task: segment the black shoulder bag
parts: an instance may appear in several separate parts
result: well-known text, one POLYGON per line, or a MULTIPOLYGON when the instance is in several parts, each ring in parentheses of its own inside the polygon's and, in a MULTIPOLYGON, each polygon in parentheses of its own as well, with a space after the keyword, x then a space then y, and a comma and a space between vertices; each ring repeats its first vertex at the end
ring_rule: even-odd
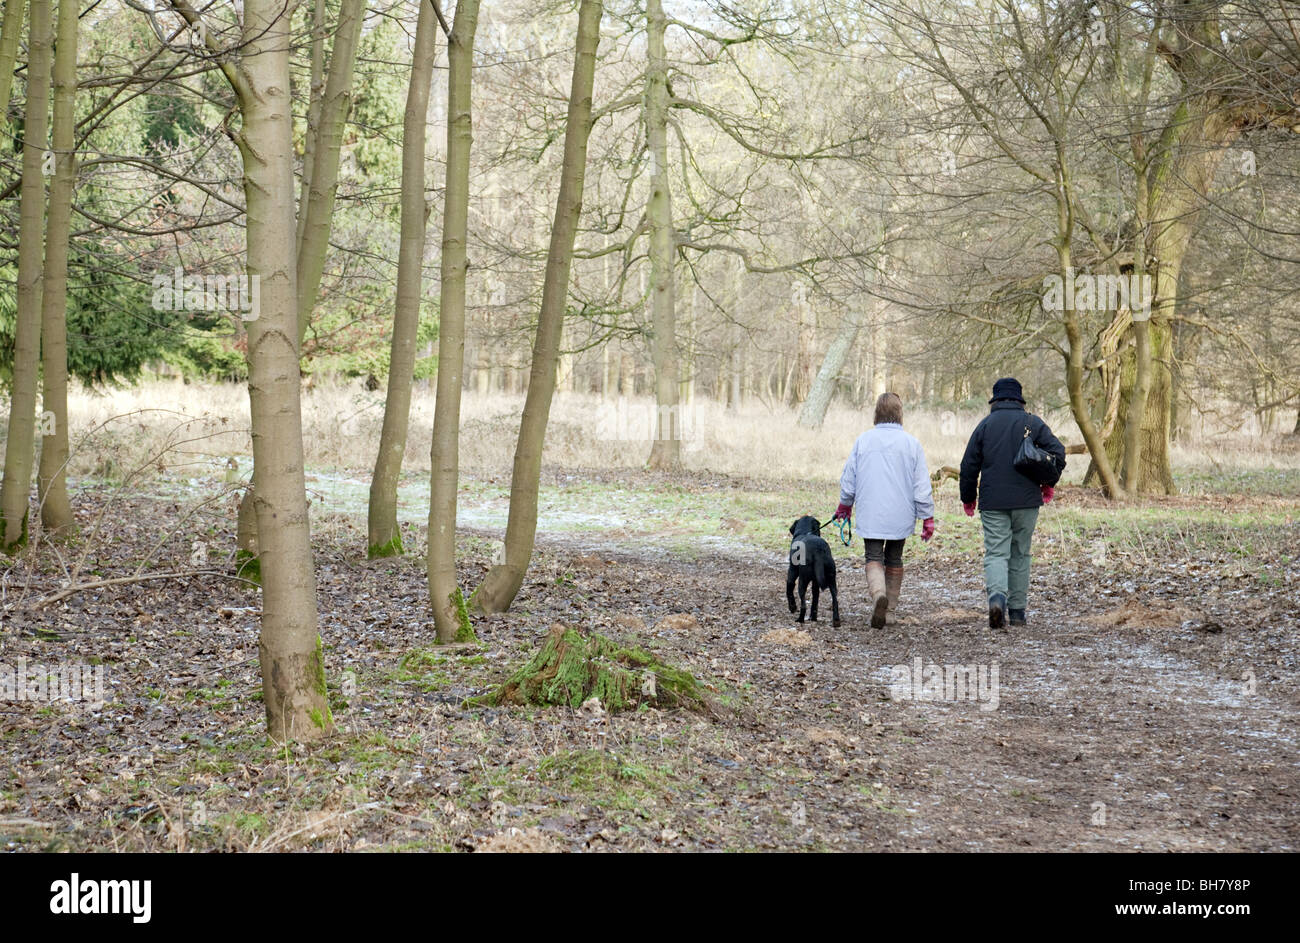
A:
POLYGON ((1023 438, 1013 463, 1015 470, 1037 484, 1044 485, 1053 482, 1057 475, 1056 463, 1053 456, 1036 445, 1030 434, 1030 428, 1026 426, 1023 438))

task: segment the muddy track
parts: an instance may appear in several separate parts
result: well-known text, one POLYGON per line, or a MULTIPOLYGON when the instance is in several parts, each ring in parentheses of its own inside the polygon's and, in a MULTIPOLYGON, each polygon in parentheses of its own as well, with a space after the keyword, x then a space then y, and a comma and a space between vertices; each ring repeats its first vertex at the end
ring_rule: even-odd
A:
POLYGON ((627 560, 646 577, 690 590, 702 637, 667 641, 683 656, 752 683, 753 749, 777 751, 792 731, 806 730, 848 760, 841 781, 812 782, 785 793, 793 807, 801 802, 811 831, 833 832, 846 844, 903 850, 1294 850, 1300 842, 1297 722, 1294 632, 1268 631, 1280 618, 1294 626, 1295 606, 1261 627, 1226 610, 1176 622, 1161 614, 1185 615, 1156 599, 1145 608, 1124 593, 1087 585, 1071 568, 1036 570, 1029 626, 995 632, 987 629, 978 561, 941 561, 908 566, 903 596, 904 623, 877 631, 866 625, 862 567, 840 568, 842 629, 824 621, 805 625, 814 643, 798 650, 763 643, 765 631, 796 625, 784 610, 780 568, 756 566, 754 559, 718 560, 705 569, 636 558, 627 560), (997 707, 972 684, 965 699, 942 699, 892 697, 896 666, 914 666, 919 657, 924 667, 950 665, 997 671, 997 707), (863 791, 888 798, 857 802, 863 791), (1143 616, 1123 624, 1127 607, 1143 616))
MULTIPOLYGON (((795 624, 785 605, 782 548, 757 549, 719 538, 694 542, 694 559, 662 547, 631 546, 619 531, 542 536, 524 588, 509 613, 477 620, 482 649, 465 658, 433 650, 421 559, 364 560, 357 551, 365 530, 350 523, 317 538, 318 599, 331 684, 353 676, 357 690, 338 703, 336 737, 291 756, 266 747, 257 663, 258 591, 226 580, 192 579, 129 584, 85 592, 43 609, 6 609, 0 633, 4 662, 105 663, 112 686, 111 707, 0 703, 0 843, 22 849, 477 849, 518 840, 566 850, 1293 850, 1300 847, 1297 650, 1300 622, 1293 561, 1273 581, 1192 560, 1161 560, 1161 572, 1070 559, 1047 546, 1034 574, 1028 627, 996 633, 986 629, 978 558, 932 551, 908 566, 901 605, 907 621, 878 631, 867 627, 861 559, 842 559, 839 576, 845 625, 795 624), (555 621, 645 646, 716 688, 720 716, 650 709, 614 715, 598 728, 582 710, 470 708, 464 698, 488 691, 528 657, 555 621), (898 670, 966 665, 975 672, 966 691, 906 687, 923 698, 902 698, 898 670), (210 824, 185 831, 172 826, 201 799, 210 824)), ((174 506, 141 500, 98 569, 120 576, 168 525, 174 506)), ((489 565, 490 542, 474 538, 462 546, 461 585, 476 586, 489 565)), ((177 543, 157 563, 164 570, 184 569, 190 548, 177 543)), ((57 586, 53 568, 36 575, 39 588, 57 586)))

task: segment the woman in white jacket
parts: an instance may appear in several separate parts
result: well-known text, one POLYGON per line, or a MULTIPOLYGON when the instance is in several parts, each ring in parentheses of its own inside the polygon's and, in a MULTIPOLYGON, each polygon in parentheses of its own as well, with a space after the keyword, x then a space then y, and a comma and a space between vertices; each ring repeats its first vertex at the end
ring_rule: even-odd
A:
POLYGON ((903 574, 902 556, 905 539, 914 532, 916 520, 922 520, 922 539, 928 542, 934 531, 932 488, 924 452, 918 440, 902 429, 902 403, 897 394, 886 392, 875 402, 874 427, 857 438, 844 468, 840 484, 840 502, 833 519, 848 517, 856 504, 858 508, 853 533, 864 539, 868 590, 871 597, 871 624, 875 629, 895 621, 903 574))

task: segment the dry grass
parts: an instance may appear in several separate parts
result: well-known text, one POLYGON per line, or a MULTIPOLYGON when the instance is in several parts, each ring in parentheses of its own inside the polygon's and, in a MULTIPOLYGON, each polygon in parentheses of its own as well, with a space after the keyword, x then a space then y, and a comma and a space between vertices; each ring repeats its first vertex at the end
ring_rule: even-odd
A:
POLYGON ((760 641, 770 644, 775 644, 798 648, 802 648, 812 645, 814 641, 810 634, 801 630, 786 628, 780 628, 767 631, 760 636, 760 641))
POLYGON ((660 631, 691 631, 699 629, 699 623, 694 615, 687 613, 677 613, 665 617, 658 622, 656 629, 660 631))
POLYGON ((563 850, 549 834, 539 828, 511 829, 493 834, 475 846, 475 851, 481 853, 555 853, 563 850))
POLYGON ((1117 609, 1097 615, 1088 620, 1099 626, 1140 628, 1146 629, 1163 628, 1179 625, 1196 614, 1191 610, 1178 606, 1162 605, 1158 607, 1148 606, 1134 599, 1129 599, 1117 609))
MULTIPOLYGON (((105 391, 73 390, 69 405, 74 449, 72 476, 115 477, 162 459, 167 466, 191 466, 196 476, 222 469, 232 457, 247 466, 250 447, 247 390, 235 384, 196 385, 174 380, 157 380, 105 391)), ((797 425, 795 409, 779 406, 770 409, 753 400, 737 411, 700 399, 693 408, 683 408, 685 463, 691 469, 780 480, 829 481, 837 479, 854 438, 871 425, 866 412, 833 405, 822 428, 810 431, 797 425)), ((643 467, 651 446, 646 434, 653 403, 646 397, 604 401, 596 394, 557 394, 548 429, 545 462, 569 470, 643 467)), ((307 466, 365 474, 372 467, 382 422, 383 391, 365 391, 359 383, 324 382, 303 392, 303 418, 307 466)), ((465 391, 461 429, 461 463, 466 472, 489 475, 509 473, 523 396, 465 391)), ((1195 437, 1175 447, 1176 464, 1193 467, 1300 467, 1300 454, 1284 437, 1261 438, 1247 429, 1213 429, 1203 423, 1195 437)), ((930 466, 958 465, 968 434, 984 412, 919 409, 905 413, 905 427, 922 441, 930 466)), ((416 474, 428 471, 433 409, 432 387, 417 384, 404 469, 416 474)), ((1077 431, 1068 414, 1050 412, 1045 416, 1065 442, 1078 441, 1077 431)), ((1065 479, 1077 482, 1088 465, 1081 457, 1073 457, 1065 479)))

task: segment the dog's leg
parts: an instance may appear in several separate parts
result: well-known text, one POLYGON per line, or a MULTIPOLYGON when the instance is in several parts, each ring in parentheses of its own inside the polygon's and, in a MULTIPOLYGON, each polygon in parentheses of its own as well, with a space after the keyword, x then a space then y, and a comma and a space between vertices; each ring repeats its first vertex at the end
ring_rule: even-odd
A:
POLYGON ((838 628, 841 624, 841 618, 838 605, 836 577, 834 573, 829 574, 828 588, 832 597, 833 617, 833 626, 838 628))
POLYGON ((786 594, 790 613, 795 613, 797 610, 794 597, 794 590, 798 573, 796 567, 790 566, 788 569, 786 585, 786 594))
POLYGON ((797 622, 802 623, 805 621, 806 609, 806 592, 810 578, 801 574, 798 581, 798 591, 800 604, 797 622))
POLYGON ((818 582, 814 579, 812 586, 811 621, 817 621, 817 612, 819 600, 820 588, 818 582))

